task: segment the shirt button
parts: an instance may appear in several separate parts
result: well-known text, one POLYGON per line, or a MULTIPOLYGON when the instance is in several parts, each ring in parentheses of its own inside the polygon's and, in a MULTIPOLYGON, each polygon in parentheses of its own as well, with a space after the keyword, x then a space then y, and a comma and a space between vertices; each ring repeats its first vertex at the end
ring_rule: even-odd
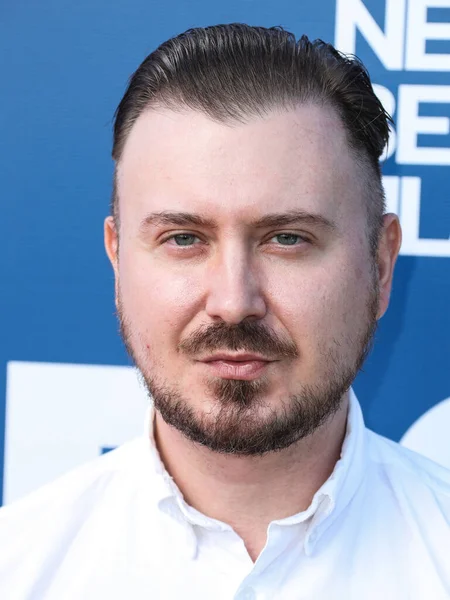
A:
POLYGON ((255 600, 256 598, 256 594, 253 588, 249 587, 245 587, 238 596, 238 600, 255 600))

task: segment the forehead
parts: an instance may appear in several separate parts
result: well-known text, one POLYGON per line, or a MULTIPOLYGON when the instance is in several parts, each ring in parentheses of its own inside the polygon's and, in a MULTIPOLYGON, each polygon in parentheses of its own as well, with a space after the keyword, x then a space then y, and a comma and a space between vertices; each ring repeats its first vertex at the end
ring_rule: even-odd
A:
POLYGON ((244 219, 250 212, 255 218, 255 210, 259 213, 296 209, 319 211, 334 219, 361 205, 361 173, 349 149, 344 126, 333 109, 304 104, 289 111, 273 111, 263 118, 253 118, 245 123, 217 123, 202 113, 194 111, 149 110, 140 115, 131 129, 117 170, 119 199, 121 216, 155 210, 184 210, 216 212, 222 211, 244 219))

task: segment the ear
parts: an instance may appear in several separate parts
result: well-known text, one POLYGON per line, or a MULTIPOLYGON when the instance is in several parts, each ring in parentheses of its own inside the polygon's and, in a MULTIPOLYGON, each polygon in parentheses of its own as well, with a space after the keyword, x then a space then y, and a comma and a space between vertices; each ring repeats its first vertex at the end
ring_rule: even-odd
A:
POLYGON ((377 257, 379 281, 379 308, 377 318, 381 318, 385 313, 388 307, 391 293, 394 268, 400 249, 402 236, 400 223, 397 215, 391 213, 383 215, 383 224, 378 249, 377 257))
POLYGON ((115 221, 112 216, 108 216, 104 222, 104 243, 106 252, 114 271, 115 283, 115 303, 117 309, 118 301, 119 280, 118 259, 118 250, 119 246, 118 233, 115 221))

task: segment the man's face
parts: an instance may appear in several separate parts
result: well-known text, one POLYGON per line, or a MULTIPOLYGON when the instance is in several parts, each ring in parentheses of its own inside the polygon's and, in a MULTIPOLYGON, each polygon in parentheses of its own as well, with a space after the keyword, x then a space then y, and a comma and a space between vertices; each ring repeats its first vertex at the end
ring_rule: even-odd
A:
POLYGON ((116 273, 116 298, 123 337, 163 418, 190 438, 220 452, 256 454, 284 447, 309 434, 337 410, 362 361, 376 323, 379 302, 377 270, 369 251, 363 177, 349 150, 343 126, 333 110, 306 105, 289 112, 274 112, 265 118, 234 126, 218 124, 198 112, 149 111, 141 115, 130 132, 118 169, 118 192, 120 200, 120 240, 119 249, 111 219, 106 222, 106 245, 116 273), (213 355, 226 354, 237 359, 245 353, 259 356, 268 362, 245 361, 238 367, 213 355), (289 222, 287 216, 299 217, 289 222))

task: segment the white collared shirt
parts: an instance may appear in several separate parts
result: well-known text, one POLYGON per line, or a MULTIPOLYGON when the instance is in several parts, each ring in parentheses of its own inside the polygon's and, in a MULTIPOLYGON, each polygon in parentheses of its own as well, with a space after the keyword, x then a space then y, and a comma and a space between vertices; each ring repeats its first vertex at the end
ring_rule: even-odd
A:
POLYGON ((145 435, 78 468, 0 511, 0 599, 5 600, 342 600, 438 600, 450 599, 450 471, 366 429, 359 404, 351 391, 347 430, 341 455, 331 476, 316 493, 307 511, 269 523, 266 545, 254 564, 250 558, 241 539, 228 524, 209 518, 188 505, 160 460, 152 435, 153 410, 149 410, 145 435))

